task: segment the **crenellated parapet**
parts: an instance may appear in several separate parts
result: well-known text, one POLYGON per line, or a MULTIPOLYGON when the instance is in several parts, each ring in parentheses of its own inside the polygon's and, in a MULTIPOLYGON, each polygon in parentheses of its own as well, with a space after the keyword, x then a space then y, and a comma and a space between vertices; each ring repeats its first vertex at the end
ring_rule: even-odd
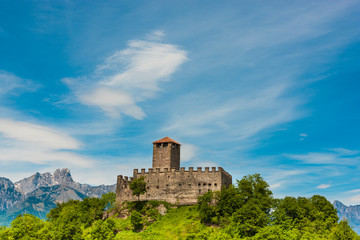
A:
POLYGON ((201 167, 197 167, 195 170, 194 167, 189 167, 186 171, 186 167, 181 167, 178 171, 174 168, 170 169, 166 168, 160 169, 162 168, 150 168, 146 171, 145 167, 139 170, 140 169, 134 169, 133 171, 133 175, 134 177, 140 175, 154 175, 162 173, 167 174, 189 173, 221 173, 226 174, 226 175, 231 177, 232 176, 221 167, 205 167, 204 169, 201 167))

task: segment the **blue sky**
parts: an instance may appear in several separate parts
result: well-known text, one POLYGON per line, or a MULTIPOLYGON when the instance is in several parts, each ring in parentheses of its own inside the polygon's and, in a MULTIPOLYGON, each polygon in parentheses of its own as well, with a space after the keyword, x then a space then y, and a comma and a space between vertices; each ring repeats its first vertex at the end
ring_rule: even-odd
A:
POLYGON ((88 1, 27 1, 19 2, 0 0, 0 175, 16 181, 37 171, 44 172, 64 167, 70 168, 75 180, 95 185, 115 183, 117 174, 131 175, 133 168, 151 167, 152 155, 152 141, 168 136, 182 143, 182 166, 223 166, 236 180, 247 174, 260 173, 270 185, 276 197, 318 194, 350 204, 360 204, 360 124, 360 82, 360 3, 356 1, 88 1))

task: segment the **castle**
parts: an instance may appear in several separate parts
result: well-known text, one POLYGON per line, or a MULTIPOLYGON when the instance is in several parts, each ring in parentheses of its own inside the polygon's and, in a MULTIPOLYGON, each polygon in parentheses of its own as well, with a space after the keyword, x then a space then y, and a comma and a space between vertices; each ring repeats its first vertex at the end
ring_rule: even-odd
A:
POLYGON ((205 167, 204 171, 200 166, 195 170, 192 166, 187 169, 180 167, 180 144, 168 137, 166 137, 154 142, 153 143, 153 168, 149 168, 147 172, 143 168, 139 173, 138 169, 133 169, 133 177, 129 177, 120 175, 117 178, 116 201, 119 205, 125 201, 134 201, 139 200, 132 193, 130 186, 131 180, 144 176, 147 190, 145 194, 140 195, 140 200, 157 200, 166 201, 173 204, 184 205, 191 205, 197 203, 197 198, 208 191, 220 191, 223 187, 227 187, 232 184, 232 176, 220 167, 211 167, 213 168, 205 167))

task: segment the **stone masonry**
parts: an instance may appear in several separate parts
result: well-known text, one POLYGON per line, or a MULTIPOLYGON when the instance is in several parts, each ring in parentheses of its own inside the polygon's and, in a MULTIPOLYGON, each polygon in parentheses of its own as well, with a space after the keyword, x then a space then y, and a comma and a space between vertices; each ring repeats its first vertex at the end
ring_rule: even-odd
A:
POLYGON ((124 177, 120 174, 117 178, 116 200, 119 205, 125 201, 136 201, 137 197, 133 195, 130 189, 130 182, 134 179, 144 176, 147 188, 147 192, 140 196, 140 200, 157 200, 166 201, 173 204, 184 205, 191 205, 197 203, 197 198, 208 191, 220 191, 223 187, 227 187, 232 184, 232 176, 221 167, 215 168, 216 167, 202 169, 201 167, 195 168, 189 167, 187 171, 184 167, 180 167, 180 144, 170 138, 166 137, 157 141, 153 142, 153 168, 139 170, 134 168, 133 177, 124 177))

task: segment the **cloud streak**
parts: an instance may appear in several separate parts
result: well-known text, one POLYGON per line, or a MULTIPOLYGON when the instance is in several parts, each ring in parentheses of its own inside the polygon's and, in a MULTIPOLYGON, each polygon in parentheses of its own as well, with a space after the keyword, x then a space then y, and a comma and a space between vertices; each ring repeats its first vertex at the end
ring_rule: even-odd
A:
POLYGON ((39 87, 31 81, 29 80, 23 79, 11 73, 1 70, 0 71, 0 95, 11 94, 16 94, 17 92, 28 91, 34 91, 34 90, 39 87))
POLYGON ((0 162, 4 163, 11 162, 26 162, 40 164, 66 163, 68 165, 91 166, 94 162, 93 160, 72 152, 70 150, 79 150, 81 146, 81 143, 67 134, 59 130, 46 126, 20 121, 16 121, 9 119, 0 119, 0 141, 2 146, 0 149, 1 153, 0 158, 0 162))
POLYGON ((320 152, 312 152, 304 154, 283 154, 288 158, 300 161, 304 163, 311 164, 324 164, 347 165, 356 165, 360 159, 360 156, 358 156, 358 151, 350 150, 342 148, 337 148, 333 149, 329 149, 328 151, 320 152))
POLYGON ((139 105, 139 103, 155 97, 156 93, 160 91, 159 83, 170 79, 171 75, 187 60, 187 52, 174 45, 162 43, 158 41, 164 34, 161 32, 157 31, 144 40, 132 40, 128 42, 128 47, 123 50, 115 52, 96 68, 95 74, 91 77, 73 78, 67 78, 63 80, 74 92, 79 102, 86 105, 98 107, 102 109, 109 117, 117 118, 124 114, 140 120, 147 115, 139 105))

